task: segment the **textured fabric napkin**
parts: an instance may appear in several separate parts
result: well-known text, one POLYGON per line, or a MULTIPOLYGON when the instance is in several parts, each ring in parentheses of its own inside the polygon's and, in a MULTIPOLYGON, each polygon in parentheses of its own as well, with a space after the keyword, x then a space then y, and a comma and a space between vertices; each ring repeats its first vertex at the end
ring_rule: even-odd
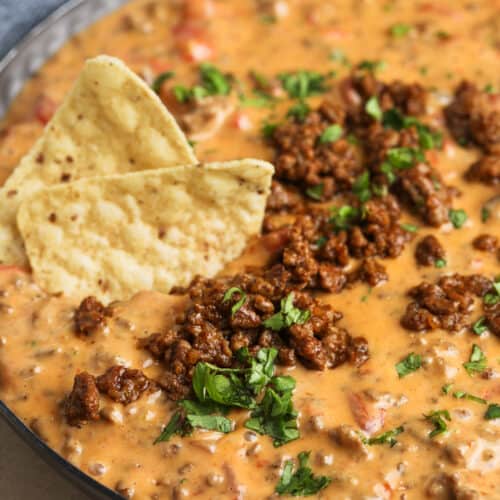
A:
POLYGON ((0 0, 0 59, 36 25, 50 13, 65 2, 67 0, 0 0))

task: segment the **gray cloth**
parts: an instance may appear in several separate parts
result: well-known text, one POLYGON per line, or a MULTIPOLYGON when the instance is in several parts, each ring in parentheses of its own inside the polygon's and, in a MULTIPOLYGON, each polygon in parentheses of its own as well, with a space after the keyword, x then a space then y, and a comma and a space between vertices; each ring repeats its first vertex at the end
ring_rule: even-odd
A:
POLYGON ((0 60, 17 43, 37 24, 58 7, 63 4, 67 0, 0 0, 0 60))

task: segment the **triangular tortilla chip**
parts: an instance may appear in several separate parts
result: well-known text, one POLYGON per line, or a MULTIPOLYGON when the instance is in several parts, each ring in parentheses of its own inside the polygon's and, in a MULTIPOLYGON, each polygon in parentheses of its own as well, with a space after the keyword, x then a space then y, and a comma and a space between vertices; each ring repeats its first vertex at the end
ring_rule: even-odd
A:
POLYGON ((20 202, 30 194, 43 187, 87 177, 107 175, 186 164, 196 164, 196 159, 189 144, 175 121, 155 93, 136 75, 119 60, 108 56, 101 56, 87 61, 74 87, 45 129, 44 133, 14 171, 0 191, 0 263, 24 265, 26 261, 23 245, 15 224, 16 213, 20 202))
POLYGON ((250 237, 260 232, 274 167, 263 160, 247 160, 192 166, 182 166, 114 176, 85 179, 72 183, 39 190, 21 204, 17 219, 36 281, 49 292, 64 292, 76 297, 94 295, 103 301, 126 299, 140 290, 152 289, 168 293, 174 285, 185 286, 198 274, 210 277, 219 272, 225 264, 239 256, 250 237))

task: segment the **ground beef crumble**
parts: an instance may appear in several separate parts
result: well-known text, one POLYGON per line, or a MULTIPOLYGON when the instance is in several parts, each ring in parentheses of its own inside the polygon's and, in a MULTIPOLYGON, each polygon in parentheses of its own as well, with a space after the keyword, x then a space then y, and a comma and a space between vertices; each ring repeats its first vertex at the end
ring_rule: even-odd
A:
POLYGON ((98 377, 96 381, 98 389, 102 394, 106 394, 113 401, 127 405, 139 399, 142 394, 155 386, 140 370, 126 368, 120 365, 116 365, 111 367, 102 375, 98 377))
POLYGON ((426 266, 435 265, 437 261, 444 259, 446 255, 443 247, 437 238, 433 235, 428 235, 423 238, 418 242, 415 253, 415 257, 419 265, 426 266))
MULTIPOLYGON (((321 142, 321 137, 327 128, 333 124, 344 126, 345 112, 341 107, 329 101, 325 100, 315 111, 310 112, 304 120, 290 119, 276 129, 270 139, 275 151, 276 179, 296 186, 306 194, 309 188, 320 186, 315 193, 315 199, 329 200, 334 194, 351 189, 356 178, 362 171, 359 153, 356 148, 343 138, 330 142, 321 142)), ((274 204, 275 196, 271 196, 271 204, 274 204)))
POLYGON ((482 234, 478 236, 473 240, 473 247, 478 250, 486 252, 495 253, 499 247, 499 242, 497 237, 489 234, 482 234))
POLYGON ((68 423, 73 426, 81 427, 79 426, 90 421, 99 419, 99 394, 95 379, 93 376, 86 372, 82 372, 75 376, 73 388, 71 392, 64 402, 64 413, 68 423))
POLYGON ((278 331, 265 327, 262 322, 280 310, 280 301, 291 291, 290 274, 282 265, 276 265, 269 269, 240 274, 230 278, 206 279, 196 278, 189 288, 190 303, 174 327, 162 333, 156 333, 140 341, 139 345, 149 351, 154 357, 164 361, 166 372, 158 382, 170 398, 177 399, 187 396, 194 366, 200 361, 209 362, 221 367, 229 367, 235 364, 235 352, 246 346, 253 355, 262 347, 274 347, 278 349, 278 360, 281 365, 292 366, 299 360, 308 367, 315 369, 333 368, 345 362, 350 362, 359 365, 368 360, 368 346, 365 339, 352 337, 346 330, 336 325, 343 315, 313 298, 310 294, 295 289, 293 303, 296 308, 310 311, 310 319, 303 324, 296 324, 278 331), (224 303, 224 295, 231 287, 237 287, 247 295, 241 308, 232 314, 231 309, 241 297, 239 291, 224 303))
POLYGON ((404 328, 414 331, 422 331, 440 328, 450 331, 459 331, 470 324, 470 314, 474 305, 474 297, 482 297, 493 289, 493 281, 481 275, 464 275, 454 274, 447 276, 443 276, 434 284, 425 281, 408 291, 408 295, 414 300, 408 304, 405 314, 401 319, 401 323, 404 328))
POLYGON ((500 183, 500 154, 490 155, 486 155, 481 158, 470 166, 465 175, 467 180, 481 182, 488 185, 496 185, 500 183))
POLYGON ((75 324, 75 329, 77 334, 83 336, 89 336, 94 334, 103 328, 106 324, 107 318, 112 315, 111 308, 106 307, 93 296, 89 296, 84 299, 76 310, 74 318, 75 324))
POLYGON ((86 372, 75 375, 73 389, 64 402, 63 411, 69 425, 78 427, 90 421, 99 419, 100 393, 106 395, 114 401, 126 405, 137 400, 144 393, 156 387, 156 384, 149 379, 139 370, 126 368, 123 366, 117 365, 109 368, 103 375, 96 377, 86 372))

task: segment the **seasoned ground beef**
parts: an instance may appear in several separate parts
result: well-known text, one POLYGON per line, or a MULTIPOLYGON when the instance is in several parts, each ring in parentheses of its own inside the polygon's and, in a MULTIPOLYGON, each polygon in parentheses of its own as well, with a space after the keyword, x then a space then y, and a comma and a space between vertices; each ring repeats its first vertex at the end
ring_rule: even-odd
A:
POLYGON ((473 239, 473 244, 474 248, 478 250, 492 253, 496 252, 499 246, 499 242, 497 237, 489 234, 482 234, 473 239))
POLYGON ((137 400, 145 392, 153 387, 153 383, 139 370, 126 368, 123 366, 117 365, 110 368, 102 375, 98 377, 96 382, 98 388, 101 393, 105 394, 114 401, 126 405, 137 400))
POLYGON ((451 207, 452 192, 442 181, 440 176, 433 168, 426 164, 421 163, 413 167, 402 171, 401 170, 394 186, 394 191, 400 200, 416 214, 420 216, 426 223, 434 227, 438 227, 449 220, 449 211, 451 207))
POLYGON ((500 183, 500 154, 492 154, 490 155, 486 155, 481 158, 470 166, 465 175, 467 180, 481 182, 488 185, 496 185, 500 183))
POLYGON ((266 210, 267 213, 293 213, 301 209, 303 205, 303 200, 299 193, 295 190, 285 186, 281 183, 275 180, 272 181, 271 192, 268 198, 266 210))
POLYGON ((474 303, 474 296, 482 297, 492 289, 492 280, 480 275, 471 275, 467 276, 456 274, 441 277, 435 285, 425 281, 410 290, 408 294, 414 300, 408 304, 406 311, 401 320, 402 327, 414 331, 421 331, 440 328, 450 331, 458 331, 464 328, 470 321, 469 315, 474 303))
POLYGON ((445 251, 443 247, 437 238, 433 235, 428 235, 423 238, 418 242, 415 253, 415 257, 418 263, 419 264, 425 266, 435 265, 438 260, 443 260, 445 257, 445 251))
POLYGON ((350 276, 350 281, 355 280, 366 282, 369 286, 373 287, 388 280, 388 276, 385 267, 381 264, 374 258, 365 258, 361 263, 359 267, 354 271, 353 276, 350 276))
POLYGON ((83 372, 75 376, 73 388, 71 392, 64 402, 64 414, 69 425, 80 427, 81 425, 90 421, 99 419, 99 394, 95 378, 87 372, 83 372))
POLYGON ((111 310, 103 305, 94 296, 89 296, 83 300, 75 312, 74 321, 75 319, 75 329, 78 335, 89 336, 101 330, 106 324, 107 318, 111 316, 111 310))
POLYGON ((458 142, 462 144, 473 143, 481 147, 485 152, 500 153, 500 102, 497 96, 478 89, 475 84, 463 80, 456 89, 453 101, 444 109, 447 124, 452 134, 458 142))
MULTIPOLYGON (((272 135, 271 142, 275 150, 276 179, 296 186, 305 194, 310 193, 309 188, 315 188, 314 192, 309 198, 326 200, 331 198, 334 194, 351 189, 356 177, 363 171, 357 149, 342 137, 329 142, 322 141, 321 136, 329 126, 336 124, 342 127, 344 125, 345 113, 341 108, 329 101, 324 101, 317 110, 310 112, 303 122, 291 118, 285 123, 277 128, 272 135)), ((271 206, 275 204, 272 198, 271 206)))
POLYGON ((365 105, 370 97, 376 96, 382 110, 397 109, 405 115, 419 116, 425 113, 427 94, 424 88, 419 83, 409 84, 398 81, 394 81, 390 83, 385 83, 377 80, 372 72, 355 70, 352 75, 341 83, 341 88, 347 110, 347 123, 357 128, 366 126, 373 123, 373 119, 365 111, 365 105))
POLYGON ((140 346, 150 351, 155 357, 165 362, 166 374, 158 381, 171 399, 178 399, 186 396, 194 367, 198 361, 209 362, 221 367, 229 367, 235 365, 235 352, 246 346, 253 355, 262 347, 274 347, 278 349, 278 361, 284 365, 294 365, 298 359, 307 366, 316 369, 332 368, 347 361, 359 365, 368 360, 368 347, 365 339, 352 337, 347 331, 336 325, 343 316, 328 305, 319 302, 307 293, 295 290, 293 297, 293 306, 303 311, 309 311, 310 317, 302 324, 292 324, 279 330, 264 326, 263 322, 280 311, 280 301, 290 294, 290 273, 278 264, 267 270, 241 274, 230 278, 208 279, 196 278, 189 288, 191 302, 176 326, 165 332, 154 334, 140 341, 140 346), (235 287, 239 289, 224 301, 224 297, 228 290, 235 287), (243 304, 233 312, 233 307, 244 298, 243 304))

